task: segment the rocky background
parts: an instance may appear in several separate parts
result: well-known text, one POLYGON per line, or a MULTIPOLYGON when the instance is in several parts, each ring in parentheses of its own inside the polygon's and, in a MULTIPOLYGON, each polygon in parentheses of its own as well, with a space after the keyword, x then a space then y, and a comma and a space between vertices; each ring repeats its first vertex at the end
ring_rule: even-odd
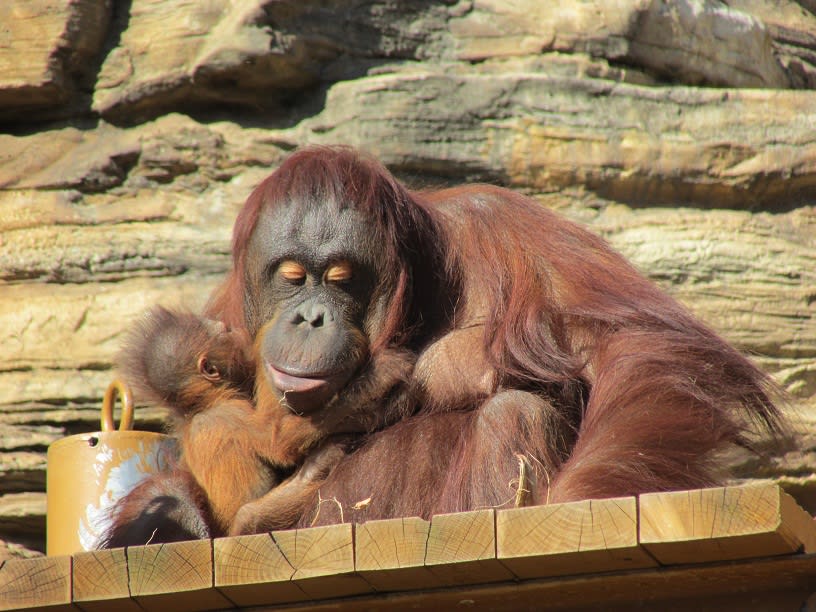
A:
MULTIPOLYGON (((347 143, 372 151, 409 184, 422 186, 487 180, 522 190, 604 235, 643 270, 776 376, 791 395, 799 447, 764 461, 735 460, 738 478, 774 477, 816 512, 816 6, 815 0, 608 0, 553 2, 534 0, 6 0, 0 3, 0 536, 0 557, 44 551, 46 446, 62 436, 99 429, 99 407, 123 329, 154 302, 200 307, 229 266, 229 239, 234 216, 251 189, 294 148, 305 143, 347 143)), ((142 428, 160 429, 162 410, 139 408, 136 418, 142 428)))

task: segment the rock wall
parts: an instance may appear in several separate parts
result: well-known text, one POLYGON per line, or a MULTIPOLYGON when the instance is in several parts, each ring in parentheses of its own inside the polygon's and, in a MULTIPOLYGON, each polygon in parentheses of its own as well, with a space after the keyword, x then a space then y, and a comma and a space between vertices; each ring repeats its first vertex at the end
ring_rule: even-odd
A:
MULTIPOLYGON (((480 179, 523 190, 600 232, 648 274, 776 376, 790 393, 800 448, 763 462, 735 460, 740 478, 776 477, 816 510, 816 30, 816 4, 811 0, 618 0, 554 3, 531 0, 282 0, 6 0, 0 7, 0 540, 0 556, 44 551, 45 449, 61 436, 98 429, 99 407, 122 331, 143 309, 157 302, 199 307, 229 266, 229 239, 233 217, 252 188, 292 149, 305 143, 345 143, 371 150, 411 185, 444 185, 480 179)), ((139 408, 136 418, 143 428, 160 429, 162 410, 139 408)))

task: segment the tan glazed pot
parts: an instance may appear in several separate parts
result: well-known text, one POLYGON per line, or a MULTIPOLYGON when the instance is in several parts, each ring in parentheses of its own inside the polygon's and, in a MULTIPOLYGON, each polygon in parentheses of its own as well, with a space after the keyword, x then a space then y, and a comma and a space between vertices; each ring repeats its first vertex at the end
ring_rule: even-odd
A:
POLYGON ((64 438, 50 445, 47 454, 47 555, 67 555, 96 548, 100 537, 109 525, 112 506, 146 476, 166 468, 177 456, 176 442, 165 434, 132 430, 134 420, 131 391, 122 383, 114 380, 106 392, 102 408, 101 431, 76 435, 64 438), (117 394, 121 400, 122 410, 119 430, 114 428, 113 409, 117 394))

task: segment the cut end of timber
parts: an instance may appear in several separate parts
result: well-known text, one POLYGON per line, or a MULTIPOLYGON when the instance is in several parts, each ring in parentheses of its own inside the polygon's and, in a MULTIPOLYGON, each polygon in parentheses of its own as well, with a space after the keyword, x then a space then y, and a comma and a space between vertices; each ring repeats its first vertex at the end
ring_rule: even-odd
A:
POLYGON ((290 609, 311 609, 322 601, 338 611, 380 606, 399 611, 427 607, 452 608, 465 601, 503 611, 534 606, 543 601, 573 606, 683 601, 687 607, 718 598, 754 602, 784 593, 800 608, 816 583, 816 521, 775 484, 747 485, 502 510, 493 509, 434 516, 431 521, 408 518, 292 530, 253 535, 79 553, 73 556, 0 561, 0 610, 191 610, 283 605, 290 609))

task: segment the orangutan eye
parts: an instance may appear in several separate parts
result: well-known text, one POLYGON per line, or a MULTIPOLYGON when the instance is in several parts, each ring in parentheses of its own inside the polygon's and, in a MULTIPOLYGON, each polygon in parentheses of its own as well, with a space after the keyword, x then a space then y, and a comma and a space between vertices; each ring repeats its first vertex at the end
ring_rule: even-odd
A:
POLYGON ((333 264, 328 268, 325 274, 325 281, 331 283, 340 283, 348 281, 353 277, 352 264, 346 261, 342 261, 333 264))
POLYGON ((307 274, 306 270, 302 265, 294 261, 288 260, 283 262, 279 265, 278 272, 282 278, 292 283, 297 284, 304 282, 307 274))

